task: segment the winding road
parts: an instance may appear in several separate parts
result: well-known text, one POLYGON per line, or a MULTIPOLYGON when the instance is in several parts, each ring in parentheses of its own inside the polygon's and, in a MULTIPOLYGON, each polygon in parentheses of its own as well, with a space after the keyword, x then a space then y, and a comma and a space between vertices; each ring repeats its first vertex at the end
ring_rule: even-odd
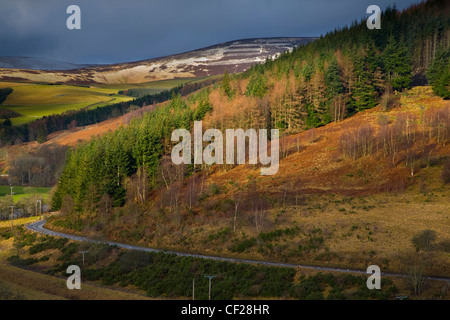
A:
MULTIPOLYGON (((66 238, 72 240, 81 242, 100 243, 119 247, 123 249, 150 252, 161 252, 169 254, 174 254, 180 256, 191 257, 236 263, 257 264, 267 266, 282 267, 304 269, 319 271, 350 273, 367 274, 367 272, 363 270, 347 269, 328 267, 301 265, 274 262, 251 260, 235 258, 229 258, 187 253, 163 250, 131 245, 112 242, 104 240, 97 240, 85 237, 68 234, 57 232, 43 228, 47 220, 42 220, 26 225, 27 229, 31 231, 52 236, 66 238)), ((406 278, 410 275, 394 273, 386 273, 382 272, 382 276, 401 277, 406 278)), ((424 277, 424 279, 450 282, 450 278, 440 277, 434 277, 424 277)))

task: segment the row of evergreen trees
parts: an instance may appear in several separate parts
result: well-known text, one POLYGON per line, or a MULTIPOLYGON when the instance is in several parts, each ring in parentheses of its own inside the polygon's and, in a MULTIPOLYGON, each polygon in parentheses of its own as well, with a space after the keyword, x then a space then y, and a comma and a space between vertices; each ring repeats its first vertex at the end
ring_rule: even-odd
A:
POLYGON ((437 51, 436 55, 427 72, 427 76, 430 84, 434 92, 445 99, 450 99, 450 48, 445 49, 442 47, 437 51))
POLYGON ((263 65, 256 65, 240 78, 249 80, 246 95, 260 98, 264 97, 277 82, 284 80, 291 82, 278 102, 272 97, 272 110, 272 124, 281 129, 302 129, 320 126, 377 105, 380 97, 387 90, 401 91, 408 88, 413 84, 426 84, 421 79, 426 74, 436 94, 447 99, 450 93, 449 88, 450 17, 445 15, 449 3, 434 0, 414 7, 400 14, 395 7, 386 9, 381 16, 382 26, 380 30, 368 30, 364 21, 332 32, 314 42, 300 47, 273 61, 269 60, 263 65))
POLYGON ((66 160, 66 164, 53 199, 52 205, 54 209, 60 209, 66 196, 70 196, 73 200, 76 209, 81 211, 85 205, 85 201, 98 202, 102 195, 106 194, 112 197, 116 206, 124 205, 126 194, 126 179, 137 172, 139 168, 144 168, 148 176, 150 186, 155 187, 157 183, 157 177, 160 159, 167 152, 173 130, 180 128, 190 129, 193 121, 202 119, 211 107, 208 100, 208 91, 204 90, 191 97, 188 103, 178 94, 166 105, 157 108, 151 112, 144 113, 142 117, 133 119, 128 126, 92 140, 88 143, 80 145, 75 151, 69 150, 66 160), (195 110, 191 106, 196 106, 195 110))
MULTIPOLYGON (((439 45, 448 50, 450 18, 441 16, 439 9, 442 2, 434 0, 417 6, 401 14, 394 8, 389 8, 382 14, 382 30, 368 30, 364 21, 360 24, 355 23, 350 27, 335 31, 310 44, 299 47, 291 53, 286 53, 276 60, 270 60, 262 65, 256 65, 246 72, 236 77, 225 74, 220 89, 231 105, 236 98, 270 100, 269 112, 265 112, 264 117, 268 117, 272 127, 283 129, 302 129, 320 126, 332 121, 337 121, 356 112, 374 107, 387 86, 399 91, 409 87, 413 80, 413 75, 422 68, 429 68, 428 74, 434 85, 443 82, 441 72, 448 58, 440 58, 439 45), (436 51, 430 53, 431 47, 427 43, 429 37, 435 38, 436 51), (275 93, 281 82, 284 86, 281 96, 275 93), (244 93, 238 85, 242 83, 246 83, 244 93)), ((146 114, 140 119, 136 119, 128 126, 83 145, 68 154, 66 165, 53 200, 54 209, 60 209, 66 196, 70 196, 80 212, 85 202, 94 197, 97 201, 104 193, 113 198, 116 205, 121 205, 125 202, 126 180, 141 168, 147 173, 150 187, 158 187, 157 175, 161 168, 163 156, 170 153, 170 133, 177 128, 190 129, 192 121, 202 119, 212 108, 216 109, 224 107, 210 102, 210 90, 203 89, 186 101, 177 96, 168 104, 146 114)))

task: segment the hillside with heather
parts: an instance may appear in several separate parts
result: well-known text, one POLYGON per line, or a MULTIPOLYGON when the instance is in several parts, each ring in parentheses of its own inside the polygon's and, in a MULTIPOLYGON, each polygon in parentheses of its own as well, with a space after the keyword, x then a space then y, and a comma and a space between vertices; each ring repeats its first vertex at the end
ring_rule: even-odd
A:
POLYGON ((399 272, 409 268, 408 257, 417 254, 434 262, 426 267, 429 274, 448 276, 448 209, 449 201, 450 107, 447 101, 449 68, 448 59, 450 33, 447 3, 431 0, 401 13, 390 7, 383 13, 384 29, 368 30, 363 23, 335 31, 314 42, 236 75, 225 74, 221 82, 183 98, 179 96, 132 120, 130 124, 70 151, 53 198, 53 208, 63 215, 52 222, 54 227, 147 246, 230 256, 240 256, 298 263, 364 267, 368 263, 375 263, 389 270, 399 272), (172 130, 180 128, 192 130, 194 120, 203 120, 203 129, 216 128, 223 131, 227 128, 275 128, 280 130, 280 168, 275 176, 259 176, 259 165, 174 165, 170 159, 172 130), (415 251, 411 239, 429 229, 436 235, 433 249, 415 251), (416 86, 427 79, 432 86, 416 86))
MULTIPOLYGON (((157 187, 157 174, 165 157, 170 154, 171 147, 170 136, 173 130, 179 128, 190 129, 194 120, 204 120, 206 126, 223 131, 227 128, 279 129, 286 140, 296 133, 333 123, 342 125, 343 120, 362 111, 374 108, 378 103, 384 112, 399 107, 401 92, 411 88, 416 77, 427 76, 434 93, 445 98, 449 87, 444 85, 448 75, 449 18, 443 14, 449 7, 438 1, 431 1, 401 13, 389 7, 383 14, 385 28, 380 30, 369 30, 362 24, 336 31, 312 43, 285 54, 276 60, 252 67, 248 72, 231 76, 226 72, 222 82, 184 98, 179 95, 154 110, 134 119, 129 125, 79 148, 69 158, 66 168, 74 161, 74 167, 79 158, 92 165, 87 166, 94 172, 102 172, 103 179, 97 179, 91 174, 75 174, 83 186, 88 186, 94 182, 101 195, 105 193, 105 185, 116 185, 106 194, 113 196, 114 191, 123 196, 113 198, 118 203, 125 203, 125 179, 141 169, 147 171, 150 186, 157 187), (98 160, 88 152, 98 153, 104 161, 103 149, 111 154, 110 166, 98 160), (107 171, 116 177, 117 181, 109 180, 107 171), (424 25, 429 25, 429 37, 424 32, 424 25), (427 45, 431 38, 434 42, 432 46, 427 45), (435 59, 427 59, 428 54, 435 59)), ((377 133, 367 124, 352 135, 352 131, 345 132, 348 142, 342 143, 345 154, 356 160, 382 148, 386 157, 391 156, 393 166, 397 165, 398 148, 388 145, 386 136, 399 136, 404 133, 404 125, 408 128, 407 146, 413 143, 410 136, 414 126, 427 122, 425 105, 421 115, 407 115, 396 121, 385 115, 383 131, 377 133), (383 140, 383 145, 372 143, 368 137, 376 135, 378 140, 383 140), (352 146, 365 139, 367 146, 352 146)), ((428 125, 438 130, 438 142, 446 137, 446 109, 429 116, 428 125)), ((79 207, 84 200, 85 189, 76 196, 79 207)), ((192 167, 185 174, 192 174, 200 169, 192 167)), ((67 191, 73 196, 77 193, 72 187, 67 191)), ((60 189, 67 188, 63 182, 59 184, 60 189)))
MULTIPOLYGON (((395 6, 386 8, 381 15, 382 29, 369 30, 364 21, 335 30, 317 39, 242 70, 223 68, 221 78, 196 84, 184 84, 180 87, 93 111, 86 110, 43 118, 32 126, 37 138, 39 131, 45 139, 27 143, 34 158, 45 157, 41 152, 53 148, 58 155, 67 150, 65 158, 54 162, 59 169, 50 179, 58 181, 50 193, 52 213, 46 225, 51 230, 145 247, 222 257, 327 267, 364 270, 370 265, 379 265, 382 271, 402 274, 405 278, 372 298, 393 299, 398 285, 401 294, 410 294, 417 298, 449 298, 448 285, 430 281, 425 285, 425 276, 450 278, 450 26, 450 2, 429 0, 399 12, 395 6), (225 133, 226 129, 279 129, 279 140, 271 136, 268 149, 275 143, 279 144, 279 169, 275 175, 261 176, 262 164, 249 164, 248 145, 245 165, 219 164, 174 164, 170 156, 176 143, 171 139, 174 129, 187 129, 194 145, 194 121, 202 121, 202 133, 213 128, 225 133), (87 126, 63 132, 58 131, 76 119, 87 126), (90 122, 90 116, 95 114, 96 122, 90 122)), ((89 263, 88 278, 113 285, 134 286, 147 291, 148 295, 178 297, 186 293, 171 278, 143 267, 182 263, 181 273, 205 274, 204 262, 186 259, 175 263, 175 257, 126 255, 118 252, 118 248, 93 248, 99 259, 89 263), (148 283, 163 278, 168 281, 156 288, 148 283)), ((315 297, 302 271, 262 268, 252 271, 243 297, 315 297), (264 283, 264 274, 272 272, 277 284, 264 283)), ((241 264, 213 264, 218 271, 225 299, 239 296, 224 268, 229 268, 236 278, 241 264)), ((335 282, 318 273, 320 297, 337 298, 353 297, 354 289, 335 292, 335 282)), ((78 246, 70 242, 70 248, 44 267, 51 273, 60 273, 74 258, 78 246)), ((40 179, 40 163, 36 159, 26 174, 22 174, 24 184, 40 179)), ((58 243, 44 240, 49 249, 58 249, 58 243)), ((9 148, 20 154, 20 145, 9 148)), ((340 279, 343 288, 350 284, 340 279)))

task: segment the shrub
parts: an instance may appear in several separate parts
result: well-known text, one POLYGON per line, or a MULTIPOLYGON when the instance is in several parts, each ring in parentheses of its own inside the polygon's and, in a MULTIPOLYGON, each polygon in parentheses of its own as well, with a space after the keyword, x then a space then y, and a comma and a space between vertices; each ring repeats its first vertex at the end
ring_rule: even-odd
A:
POLYGON ((119 265, 119 270, 122 272, 127 273, 143 267, 153 262, 153 255, 146 252, 136 251, 127 251, 121 255, 118 261, 119 265))
POLYGON ((6 239, 7 240, 12 237, 13 237, 13 233, 10 231, 6 231, 8 232, 5 232, 1 234, 2 238, 6 239))
POLYGON ((41 242, 35 245, 30 248, 29 253, 32 255, 46 250, 53 249, 62 249, 68 241, 69 240, 65 238, 61 238, 57 239, 52 237, 46 237, 48 238, 44 238, 43 242, 41 242))
POLYGON ((217 195, 221 193, 220 187, 216 184, 211 184, 209 188, 212 195, 217 195))
POLYGON ((436 239, 436 232, 432 230, 423 230, 414 236, 411 240, 417 251, 422 250, 427 251, 431 249, 433 243, 436 239))
POLYGON ((33 258, 23 259, 16 255, 15 256, 11 256, 7 258, 7 261, 16 266, 26 266, 37 263, 40 260, 33 258))
POLYGON ((241 253, 252 247, 256 245, 256 239, 254 238, 249 238, 251 239, 246 239, 236 243, 231 246, 230 249, 232 252, 236 252, 241 253))
POLYGON ((61 248, 60 248, 62 253, 64 253, 56 260, 61 261, 69 261, 74 253, 76 253, 78 249, 79 244, 77 243, 71 243, 66 246, 61 248))
POLYGON ((307 299, 312 300, 323 299, 322 293, 321 293, 324 289, 323 285, 319 276, 313 276, 308 278, 307 278, 300 282, 294 289, 293 295, 300 299, 307 299))
POLYGON ((382 108, 383 111, 386 111, 390 109, 400 106, 400 98, 395 96, 393 92, 393 90, 391 86, 387 86, 384 93, 381 97, 380 104, 382 108))
POLYGON ((42 256, 39 260, 40 262, 44 262, 49 260, 50 258, 50 256, 48 255, 44 255, 46 256, 42 256))
POLYGON ((441 242, 438 245, 439 249, 447 253, 450 253, 450 240, 445 240, 441 242))
MULTIPOLYGON (((99 243, 95 243, 90 245, 87 249, 88 253, 86 256, 86 261, 87 263, 92 264, 98 261, 105 259, 109 256, 111 252, 112 246, 105 244, 99 243)), ((77 250, 76 248, 75 251, 77 250)))
POLYGON ((322 293, 318 292, 314 292, 310 294, 306 297, 306 300, 322 300, 324 299, 322 293))

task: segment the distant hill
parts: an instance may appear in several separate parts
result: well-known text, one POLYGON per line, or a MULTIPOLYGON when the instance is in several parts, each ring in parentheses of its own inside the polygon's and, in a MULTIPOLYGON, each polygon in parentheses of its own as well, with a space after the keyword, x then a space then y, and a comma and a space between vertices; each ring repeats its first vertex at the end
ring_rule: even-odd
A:
POLYGON ((263 62, 268 58, 274 58, 287 51, 292 51, 294 47, 313 41, 315 38, 309 37, 271 38, 237 40, 219 44, 205 48, 169 56, 133 62, 97 66, 79 65, 43 59, 4 57, 0 59, 0 71, 0 81, 22 81, 55 83, 78 84, 109 83, 141 83, 168 79, 202 77, 223 74, 226 69, 231 73, 244 71, 254 64, 263 62))
POLYGON ((22 57, 12 57, 7 56, 3 57, 0 57, 0 68, 11 69, 19 69, 42 70, 67 70, 78 69, 92 66, 94 65, 82 64, 76 64, 49 59, 42 58, 22 57))

